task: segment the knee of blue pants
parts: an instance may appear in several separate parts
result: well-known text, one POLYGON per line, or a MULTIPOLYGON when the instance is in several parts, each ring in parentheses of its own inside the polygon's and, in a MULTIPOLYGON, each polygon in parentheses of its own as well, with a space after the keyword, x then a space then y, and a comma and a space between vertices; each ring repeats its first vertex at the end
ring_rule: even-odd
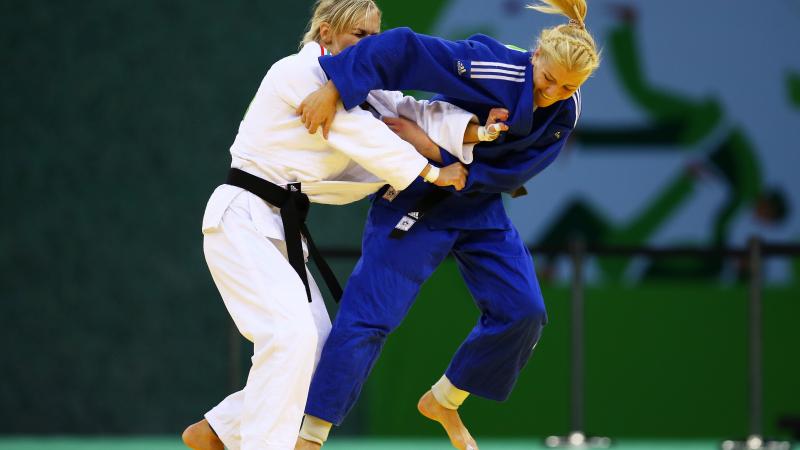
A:
POLYGON ((342 317, 333 327, 328 339, 332 347, 337 344, 340 345, 346 342, 357 344, 368 342, 373 343, 383 343, 388 335, 392 330, 389 324, 381 323, 377 320, 373 322, 366 318, 362 318, 366 320, 357 320, 357 318, 348 318, 342 317))
POLYGON ((547 323, 547 314, 544 304, 540 299, 536 299, 539 300, 525 303, 515 311, 513 321, 520 326, 525 327, 530 327, 540 329, 547 323))
POLYGON ((522 369, 530 358, 547 321, 544 304, 540 297, 513 302, 511 298, 505 297, 513 307, 503 309, 503 313, 494 315, 487 312, 456 353, 446 373, 453 383, 460 388, 482 397, 499 401, 505 400, 509 395, 522 369))

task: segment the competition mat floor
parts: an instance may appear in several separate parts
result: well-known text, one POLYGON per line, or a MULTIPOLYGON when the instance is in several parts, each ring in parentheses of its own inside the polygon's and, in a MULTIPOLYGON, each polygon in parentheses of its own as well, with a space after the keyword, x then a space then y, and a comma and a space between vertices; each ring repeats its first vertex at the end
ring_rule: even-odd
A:
MULTIPOLYGON (((176 438, 94 438, 52 437, 48 438, 34 437, 24 437, 4 438, 0 437, 0 450, 187 450, 176 438)), ((333 440, 325 446, 325 450, 448 450, 453 449, 446 440, 415 440, 398 438, 377 440, 363 439, 343 439, 333 440)), ((610 449, 615 450, 719 450, 719 441, 705 440, 681 441, 673 440, 665 441, 621 440, 614 443, 610 449)), ((479 441, 481 450, 526 450, 547 449, 540 440, 507 440, 485 439, 479 441)))

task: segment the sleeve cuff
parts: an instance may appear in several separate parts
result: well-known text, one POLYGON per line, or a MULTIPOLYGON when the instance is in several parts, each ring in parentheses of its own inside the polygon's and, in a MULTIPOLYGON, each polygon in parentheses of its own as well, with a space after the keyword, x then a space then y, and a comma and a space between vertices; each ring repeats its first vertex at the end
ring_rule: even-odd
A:
POLYGON ((399 191, 405 190, 409 186, 419 177, 419 175, 423 170, 429 163, 428 160, 420 155, 421 160, 417 170, 412 173, 413 169, 408 172, 403 180, 398 179, 394 180, 389 180, 392 187, 399 191))
POLYGON ((470 164, 473 159, 473 154, 474 144, 463 144, 464 137, 467 127, 472 123, 479 123, 476 116, 452 105, 444 104, 449 107, 443 110, 444 117, 441 120, 441 124, 435 132, 429 134, 433 141, 456 157, 464 164, 470 164))
POLYGON ((462 156, 461 161, 466 164, 471 164, 473 160, 473 154, 476 143, 471 143, 467 144, 462 144, 462 156))
POLYGON ((439 148, 441 159, 442 157, 442 164, 441 162, 442 167, 452 164, 459 161, 460 160, 451 154, 445 149, 440 146, 439 148))
POLYGON ((349 110, 365 101, 369 91, 361 95, 353 89, 352 84, 347 81, 347 77, 343 75, 339 69, 335 56, 329 55, 318 57, 319 63, 329 80, 333 82, 339 92, 340 98, 346 110, 349 110))

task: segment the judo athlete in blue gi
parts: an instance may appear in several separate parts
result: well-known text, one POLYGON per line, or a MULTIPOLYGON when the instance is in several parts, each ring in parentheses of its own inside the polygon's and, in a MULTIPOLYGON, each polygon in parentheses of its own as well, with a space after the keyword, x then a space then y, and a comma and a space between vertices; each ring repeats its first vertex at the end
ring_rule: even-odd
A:
MULTIPOLYGON (((448 254, 452 254, 482 316, 457 351, 443 377, 419 400, 419 412, 443 425, 453 445, 458 449, 479 448, 457 415, 457 409, 470 393, 498 401, 506 400, 548 320, 529 252, 504 210, 501 193, 519 193, 525 183, 555 160, 578 120, 582 103, 578 88, 600 64, 595 44, 584 25, 586 6, 583 0, 548 0, 534 9, 568 15, 570 23, 544 30, 533 53, 509 48, 482 34, 457 42, 416 34, 404 27, 367 38, 334 57, 319 58, 330 81, 326 87, 307 98, 299 109, 310 132, 328 120, 324 117, 340 97, 347 110, 362 103, 371 89, 417 89, 440 93, 439 98, 475 113, 483 123, 492 107, 509 109, 508 132, 491 143, 481 143, 462 162, 470 166, 466 186, 462 191, 440 189, 419 179, 402 192, 382 191, 374 198, 365 227, 361 257, 349 279, 333 327, 312 380, 304 423, 295 449, 318 448, 326 440, 331 424, 340 424, 356 400, 388 334, 402 322, 423 283, 448 254)), ((456 159, 444 150, 434 162, 447 165, 456 159)))

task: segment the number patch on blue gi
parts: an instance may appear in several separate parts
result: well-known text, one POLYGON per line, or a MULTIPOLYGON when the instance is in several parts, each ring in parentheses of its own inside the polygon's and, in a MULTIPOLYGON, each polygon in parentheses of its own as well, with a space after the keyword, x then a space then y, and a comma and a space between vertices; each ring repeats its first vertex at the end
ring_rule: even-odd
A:
POLYGON ((408 216, 404 216, 398 223, 395 227, 397 229, 403 231, 408 231, 416 222, 416 220, 408 216))

